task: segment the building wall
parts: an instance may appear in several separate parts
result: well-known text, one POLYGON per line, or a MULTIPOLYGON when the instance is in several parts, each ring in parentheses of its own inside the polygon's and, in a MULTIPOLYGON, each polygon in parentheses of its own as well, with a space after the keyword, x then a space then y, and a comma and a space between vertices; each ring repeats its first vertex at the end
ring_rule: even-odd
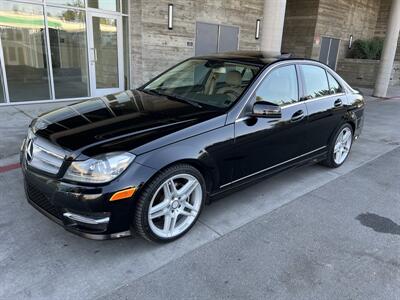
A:
POLYGON ((194 55, 195 47, 196 21, 240 26, 239 41, 239 50, 258 50, 261 42, 255 39, 255 30, 256 20, 262 17, 264 0, 227 0, 223 1, 217 0, 161 0, 157 1, 131 0, 131 49, 132 63, 131 78, 132 86, 136 87, 173 65, 184 59, 194 55), (167 30, 168 3, 174 4, 173 30, 167 30))
MULTIPOLYGON (((282 46, 282 51, 292 53, 296 56, 318 59, 320 52, 320 42, 322 36, 337 38, 341 40, 338 58, 341 59, 347 56, 350 35, 353 35, 353 39, 370 39, 374 37, 384 37, 386 33, 386 29, 392 0, 354 0, 350 1, 342 0, 333 1, 329 0, 287 0, 283 39, 282 46)), ((396 57, 396 60, 400 60, 400 38, 399 45, 396 57)))
MULTIPOLYGON (((369 39, 374 37, 380 6, 380 0, 352 0, 354 1, 340 0, 335 1, 327 0, 320 0, 319 2, 317 22, 315 32, 316 37, 326 36, 341 39, 338 57, 343 59, 347 54, 350 35, 353 35, 353 39, 369 39)), ((320 47, 320 43, 314 43, 311 57, 315 59, 319 59, 320 47)))
MULTIPOLYGON (((337 67, 337 71, 349 84, 360 87, 372 87, 374 86, 379 67, 380 61, 376 60, 358 59, 341 59, 337 67)), ((396 86, 400 85, 400 62, 395 60, 389 84, 391 86, 396 86)))
POLYGON ((318 12, 319 0, 287 0, 287 3, 285 16, 284 29, 282 43, 282 52, 288 52, 293 54, 298 57, 310 57, 312 52, 316 24, 318 12))
MULTIPOLYGON (((193 56, 195 51, 196 27, 196 21, 240 26, 239 42, 239 50, 258 50, 260 46, 260 41, 255 39, 255 23, 258 18, 262 19, 264 0, 163 0, 157 1, 131 0, 130 22, 131 64, 131 77, 132 87, 136 87, 163 71, 186 58, 193 56), (167 30, 167 12, 169 3, 174 4, 174 30, 167 30)), ((385 35, 391 0, 339 0, 335 1, 327 0, 287 0, 286 12, 282 45, 282 51, 292 53, 296 56, 319 59, 321 37, 325 36, 341 39, 338 62, 346 57, 348 50, 349 37, 353 34, 353 39, 367 39, 385 35)), ((397 59, 400 59, 400 51, 398 51, 397 59)))

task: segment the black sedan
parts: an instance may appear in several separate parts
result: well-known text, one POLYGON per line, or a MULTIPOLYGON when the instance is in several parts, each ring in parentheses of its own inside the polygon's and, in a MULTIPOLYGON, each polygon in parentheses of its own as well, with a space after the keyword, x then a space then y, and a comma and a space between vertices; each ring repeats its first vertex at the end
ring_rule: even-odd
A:
POLYGON ((364 97, 327 66, 312 60, 269 57, 260 52, 235 52, 210 56, 191 58, 175 66, 138 89, 80 102, 42 115, 33 121, 21 149, 21 161, 28 201, 36 208, 68 230, 89 238, 100 239, 123 237, 135 231, 148 240, 163 242, 175 240, 189 231, 198 218, 204 205, 220 194, 266 176, 304 164, 320 162, 329 167, 336 168, 343 164, 348 156, 353 142, 360 134, 363 124, 364 97))

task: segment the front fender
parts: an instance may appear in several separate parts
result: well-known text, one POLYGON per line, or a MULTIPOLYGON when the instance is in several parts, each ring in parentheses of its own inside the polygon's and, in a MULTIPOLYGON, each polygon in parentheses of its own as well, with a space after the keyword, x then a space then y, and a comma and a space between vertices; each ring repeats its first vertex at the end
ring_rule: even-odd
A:
POLYGON ((154 169, 160 170, 174 163, 184 162, 191 163, 195 166, 198 166, 207 180, 212 180, 214 186, 218 186, 222 182, 230 180, 232 173, 232 166, 229 159, 228 159, 233 148, 233 126, 225 126, 200 135, 198 135, 190 138, 152 151, 138 156, 135 162, 154 169), (221 169, 223 173, 221 177, 221 169))

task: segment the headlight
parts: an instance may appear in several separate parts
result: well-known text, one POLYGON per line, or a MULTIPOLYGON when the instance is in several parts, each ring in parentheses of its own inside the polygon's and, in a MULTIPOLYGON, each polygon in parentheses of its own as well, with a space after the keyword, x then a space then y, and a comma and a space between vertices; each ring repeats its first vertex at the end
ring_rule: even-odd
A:
POLYGON ((111 153, 100 155, 84 161, 78 161, 72 162, 70 166, 64 175, 64 179, 73 180, 73 181, 89 183, 105 183, 110 181, 114 179, 124 172, 131 163, 135 158, 135 155, 125 152, 114 152, 116 153, 111 153))

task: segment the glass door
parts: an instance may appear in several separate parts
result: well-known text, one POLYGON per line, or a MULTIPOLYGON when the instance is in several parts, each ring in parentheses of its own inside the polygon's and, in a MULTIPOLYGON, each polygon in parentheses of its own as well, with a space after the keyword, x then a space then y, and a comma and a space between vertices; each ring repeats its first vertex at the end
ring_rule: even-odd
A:
POLYGON ((124 69, 123 66, 123 52, 122 29, 122 20, 121 16, 111 16, 107 14, 95 12, 88 12, 88 42, 90 79, 92 96, 100 96, 121 91, 124 89, 123 80, 124 69))

